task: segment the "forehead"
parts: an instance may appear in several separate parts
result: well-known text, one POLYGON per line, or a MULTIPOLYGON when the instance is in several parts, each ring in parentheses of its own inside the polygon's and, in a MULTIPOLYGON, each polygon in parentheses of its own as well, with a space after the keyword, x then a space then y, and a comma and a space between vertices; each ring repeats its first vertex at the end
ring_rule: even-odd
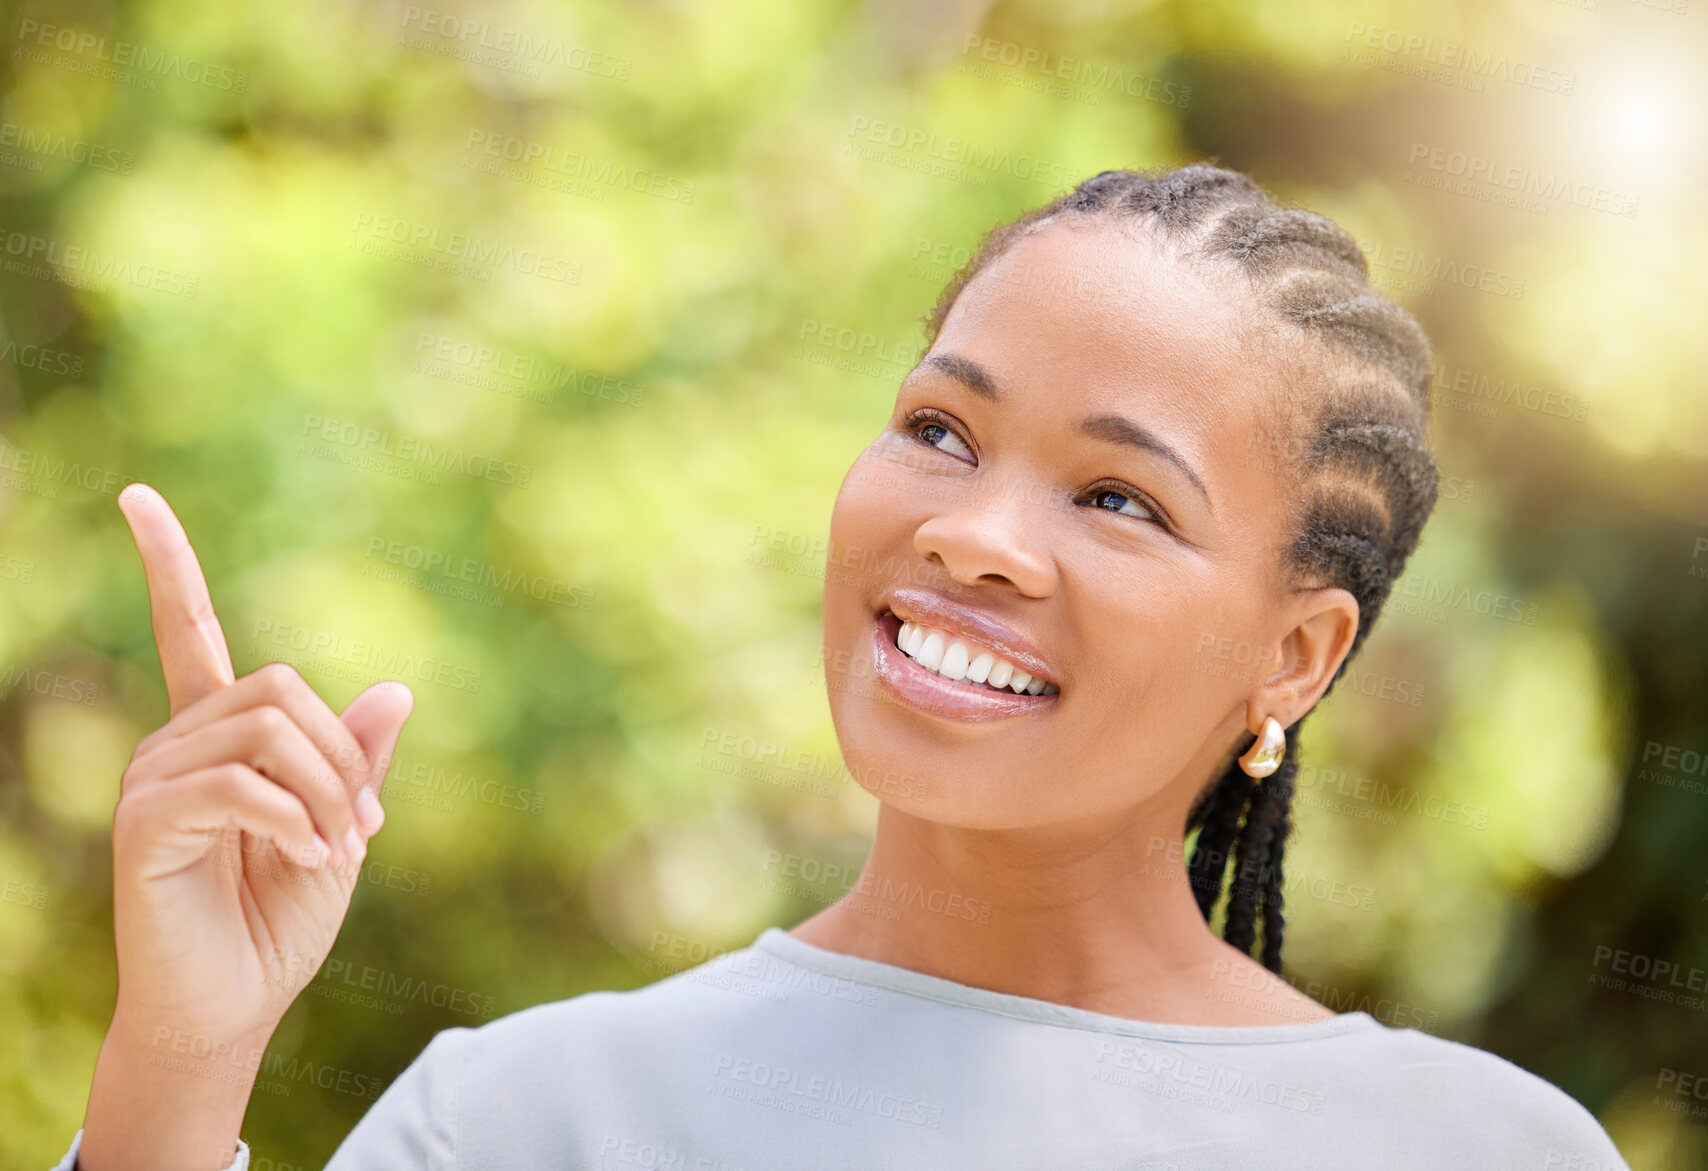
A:
POLYGON ((1063 221, 1051 223, 1025 236, 974 276, 960 293, 932 348, 972 358, 1034 407, 1065 394, 1085 408, 1142 410, 1151 420, 1180 428, 1176 438, 1189 447, 1201 447, 1206 432, 1253 423, 1275 375, 1254 346, 1257 308, 1234 275, 1180 258, 1172 247, 1158 242, 1141 222, 1063 221))

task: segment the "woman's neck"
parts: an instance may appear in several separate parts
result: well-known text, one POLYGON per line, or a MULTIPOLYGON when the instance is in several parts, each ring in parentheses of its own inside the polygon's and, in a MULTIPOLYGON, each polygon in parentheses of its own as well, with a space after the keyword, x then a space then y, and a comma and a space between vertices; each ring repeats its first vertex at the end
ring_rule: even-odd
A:
POLYGON ((1126 822, 1099 821, 1095 826, 1007 831, 966 830, 920 819, 882 805, 874 844, 859 879, 843 898, 790 931, 806 943, 973 986, 1130 1019, 1196 1025, 1286 1025, 1328 1018, 1334 1014, 1211 933, 1194 898, 1178 833, 1169 833, 1163 819, 1138 811, 1126 822))

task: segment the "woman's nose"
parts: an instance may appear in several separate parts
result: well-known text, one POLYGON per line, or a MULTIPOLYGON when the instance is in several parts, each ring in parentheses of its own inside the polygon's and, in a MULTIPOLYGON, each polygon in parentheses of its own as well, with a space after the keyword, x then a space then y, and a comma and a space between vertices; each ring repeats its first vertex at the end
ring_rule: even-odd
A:
POLYGON ((1045 597, 1054 590, 1056 575, 1054 559, 1045 541, 1049 522, 1042 504, 987 494, 955 506, 946 508, 921 523, 915 532, 914 547, 921 556, 940 567, 958 584, 969 587, 1001 579, 1027 597, 1045 597))

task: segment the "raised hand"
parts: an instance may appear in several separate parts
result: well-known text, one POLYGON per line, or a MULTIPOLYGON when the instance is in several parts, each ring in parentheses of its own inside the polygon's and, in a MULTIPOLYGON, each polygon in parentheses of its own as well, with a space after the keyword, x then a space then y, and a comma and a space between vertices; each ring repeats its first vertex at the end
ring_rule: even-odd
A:
POLYGON ((271 663, 238 680, 194 550, 162 496, 135 483, 118 497, 145 569, 154 632, 169 695, 170 719, 140 742, 123 777, 113 828, 115 938, 118 961, 118 999, 92 1091, 78 1167, 225 1166, 263 1048, 293 999, 318 971, 341 928, 370 838, 384 821, 376 795, 414 698, 402 683, 379 683, 360 694, 339 717, 287 664, 271 663))

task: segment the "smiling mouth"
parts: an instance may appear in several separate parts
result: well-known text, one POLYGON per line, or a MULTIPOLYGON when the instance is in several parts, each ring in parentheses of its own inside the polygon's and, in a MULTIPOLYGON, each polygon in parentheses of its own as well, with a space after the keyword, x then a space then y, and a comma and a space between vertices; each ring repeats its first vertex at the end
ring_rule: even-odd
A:
POLYGON ((961 635, 928 625, 904 622, 891 611, 886 610, 879 616, 893 645, 915 665, 946 681, 959 684, 976 693, 1010 695, 1045 696, 1059 694, 1059 688, 1051 682, 1032 675, 999 654, 961 635))

